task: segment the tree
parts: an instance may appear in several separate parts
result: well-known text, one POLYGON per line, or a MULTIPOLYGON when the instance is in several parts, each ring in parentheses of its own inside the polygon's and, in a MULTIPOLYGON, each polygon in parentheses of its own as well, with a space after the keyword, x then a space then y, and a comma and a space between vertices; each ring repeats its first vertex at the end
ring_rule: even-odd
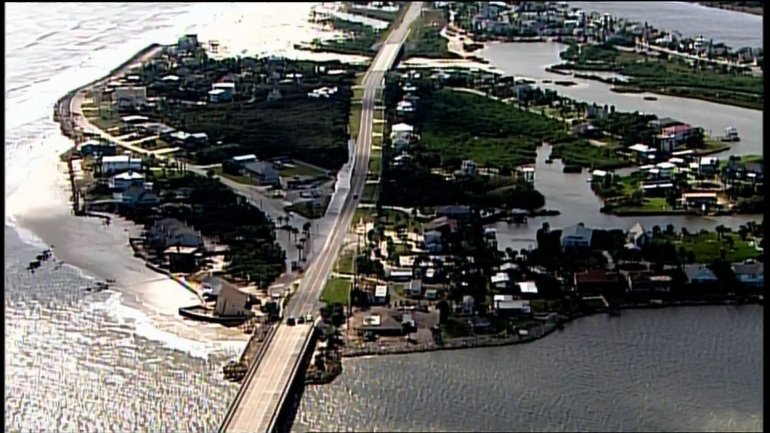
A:
POLYGON ((215 171, 213 169, 209 169, 206 173, 206 174, 209 179, 213 179, 215 175, 215 171))
POLYGON ((675 228, 673 224, 669 223, 666 227, 666 234, 670 236, 673 236, 675 233, 675 228))
POLYGON ((660 237, 661 233, 661 229, 659 225, 654 225, 652 230, 653 236, 653 237, 658 238, 660 237))
POLYGON ((720 240, 721 240, 722 236, 727 230, 725 226, 721 224, 715 228, 715 230, 717 234, 717 239, 720 240))

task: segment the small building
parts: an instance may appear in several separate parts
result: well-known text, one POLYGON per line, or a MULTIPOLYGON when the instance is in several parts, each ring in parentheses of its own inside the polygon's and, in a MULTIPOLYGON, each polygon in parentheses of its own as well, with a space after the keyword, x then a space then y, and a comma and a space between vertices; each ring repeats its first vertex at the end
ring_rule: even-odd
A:
POLYGON ((425 247, 428 252, 432 254, 441 254, 443 249, 442 236, 442 232, 435 230, 425 232, 424 237, 424 241, 425 247))
POLYGON ((181 52, 188 52, 193 51, 199 47, 200 45, 197 38, 197 35, 193 34, 188 34, 179 38, 177 44, 177 50, 181 52))
POLYGON ((517 300, 513 299, 512 295, 494 295, 493 300, 493 307, 496 314, 503 317, 522 317, 531 315, 530 301, 526 300, 517 300))
POLYGON ((467 176, 472 176, 476 174, 477 169, 477 165, 475 161, 471 160, 463 160, 461 166, 461 171, 462 175, 467 176))
POLYGON ((510 285, 510 278, 507 272, 498 272, 490 278, 492 284, 496 289, 501 290, 508 289, 510 285))
POLYGON ((195 247, 170 246, 164 252, 164 256, 168 259, 169 267, 169 271, 175 273, 179 272, 190 273, 195 272, 198 264, 197 255, 199 248, 195 247))
POLYGON ((385 305, 389 302, 388 285, 377 285, 375 288, 373 300, 375 305, 385 305))
POLYGON ((437 299, 438 299, 438 290, 436 289, 427 289, 425 293, 425 298, 428 300, 433 301, 437 299))
POLYGON ((422 280, 418 279, 412 279, 406 289, 406 294, 411 297, 419 297, 423 295, 422 288, 422 280))
POLYGON ((120 192, 113 193, 113 198, 121 204, 131 207, 145 207, 154 206, 159 203, 159 199, 156 193, 147 188, 148 183, 143 186, 131 186, 120 192))
POLYGON ((585 227, 584 223, 580 223, 563 229, 561 236, 561 240, 562 248, 574 248, 578 247, 583 248, 589 248, 591 245, 593 230, 585 227))
POLYGON ((672 284, 672 278, 668 275, 659 275, 649 271, 633 271, 631 272, 625 272, 627 283, 627 292, 632 293, 644 293, 651 294, 670 293, 672 284))
POLYGON ((128 171, 117 175, 110 178, 108 182, 108 186, 112 189, 122 191, 127 189, 132 186, 136 186, 144 189, 145 176, 140 173, 132 171, 128 171))
POLYGON ((423 225, 423 229, 427 232, 432 231, 438 231, 444 234, 456 232, 457 230, 457 223, 456 221, 445 216, 443 216, 434 219, 423 225))
POLYGON ((115 156, 117 153, 117 146, 112 143, 103 142, 98 140, 89 140, 78 145, 77 149, 80 154, 84 156, 115 156))
POLYGON ((125 116, 121 118, 121 122, 129 129, 131 130, 136 128, 140 125, 148 122, 149 121, 148 117, 140 115, 128 115, 130 116, 125 116))
POLYGON ((209 91, 208 92, 208 101, 213 103, 230 102, 226 97, 226 92, 221 89, 214 89, 209 91))
POLYGON ((279 173, 273 166, 273 164, 265 161, 255 161, 244 164, 242 170, 245 175, 249 176, 255 180, 261 185, 280 185, 280 178, 279 173))
POLYGON ((386 271, 387 276, 390 281, 397 282, 404 282, 408 281, 412 278, 413 274, 412 270, 408 269, 398 269, 394 268, 386 271))
POLYGON ((520 168, 520 172, 521 172, 525 181, 529 183, 534 183, 535 177, 535 167, 531 166, 527 166, 520 168))
POLYGON ((250 300, 251 296, 230 284, 223 281, 216 303, 215 310, 215 314, 219 316, 251 316, 250 300))
POLYGON ((732 268, 739 282, 746 287, 755 288, 760 288, 764 287, 764 267, 762 262, 754 262, 752 263, 746 263, 734 264, 732 268))
POLYGON ((143 164, 141 158, 133 158, 128 155, 117 155, 115 156, 103 156, 101 159, 100 166, 102 175, 108 175, 120 173, 127 171, 141 171, 143 164))
POLYGON ((687 284, 695 286, 710 286, 718 283, 718 279, 711 269, 704 265, 701 264, 683 265, 683 271, 686 277, 687 284))
POLYGON ((519 292, 523 295, 528 295, 532 296, 538 294, 538 289, 537 284, 533 281, 523 281, 517 283, 517 288, 518 286, 519 292))
POLYGON ((464 295, 462 300, 461 309, 462 313, 465 314, 473 314, 475 311, 475 300, 472 296, 468 295, 464 295))
POLYGON ((220 82, 212 84, 212 91, 219 90, 223 91, 218 95, 219 102, 228 102, 232 100, 235 94, 236 85, 232 82, 220 82))
POLYGON ((649 240, 649 235, 641 224, 637 222, 629 230, 627 234, 627 242, 633 245, 638 248, 640 248, 645 245, 646 245, 649 240))

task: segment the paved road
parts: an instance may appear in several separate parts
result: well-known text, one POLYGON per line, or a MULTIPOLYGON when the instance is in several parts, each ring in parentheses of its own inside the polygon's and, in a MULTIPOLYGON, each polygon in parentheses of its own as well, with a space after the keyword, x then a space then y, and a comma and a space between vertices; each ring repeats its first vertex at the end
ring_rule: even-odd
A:
MULTIPOLYGON (((362 116, 359 137, 354 149, 354 168, 350 181, 350 193, 346 194, 339 209, 331 205, 330 213, 334 220, 334 224, 320 252, 308 269, 297 291, 291 299, 285 311, 285 316, 295 316, 318 311, 320 293, 330 273, 351 222, 365 183, 371 149, 372 129, 376 90, 381 84, 385 72, 391 68, 408 32, 409 25, 419 16, 422 2, 412 2, 401 24, 388 38, 374 58, 363 82, 365 88, 362 100, 362 116)), ((273 424, 275 415, 292 377, 292 371, 297 365, 305 343, 311 332, 311 325, 288 326, 280 324, 257 369, 252 369, 245 379, 231 415, 224 421, 222 430, 229 432, 267 432, 273 424)))

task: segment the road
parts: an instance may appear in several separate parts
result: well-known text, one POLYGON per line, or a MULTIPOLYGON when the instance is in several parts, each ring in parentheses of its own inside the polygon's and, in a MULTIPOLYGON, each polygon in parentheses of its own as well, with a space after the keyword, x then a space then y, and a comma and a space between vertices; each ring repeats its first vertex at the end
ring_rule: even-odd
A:
MULTIPOLYGON (((385 73, 391 68, 408 33, 410 24, 419 16, 422 6, 422 2, 412 2, 401 24, 388 36, 375 57, 363 81, 364 91, 359 135, 354 147, 353 168, 349 190, 338 209, 332 204, 327 215, 333 217, 334 224, 320 252, 307 270, 296 293, 292 296, 285 310, 285 317, 317 312, 320 305, 319 298, 348 230, 365 183, 371 149, 372 130, 376 90, 380 87, 385 73)), ((291 379, 312 329, 311 325, 288 326, 280 324, 258 367, 250 369, 235 402, 222 427, 222 431, 233 432, 267 432, 274 423, 274 419, 291 379)))

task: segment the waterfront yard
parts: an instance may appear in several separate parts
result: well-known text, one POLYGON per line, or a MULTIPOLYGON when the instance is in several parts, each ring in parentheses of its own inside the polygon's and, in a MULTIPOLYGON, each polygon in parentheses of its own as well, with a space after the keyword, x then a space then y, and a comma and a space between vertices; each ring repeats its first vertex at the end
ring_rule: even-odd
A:
POLYGON ((677 249, 681 246, 687 251, 692 251, 697 262, 706 263, 710 263, 719 258, 720 258, 720 250, 724 249, 727 261, 731 263, 741 262, 747 259, 756 259, 760 257, 761 253, 755 249, 754 245, 750 245, 748 240, 741 240, 736 233, 730 232, 721 235, 716 232, 707 232, 680 238, 673 241, 677 249))
POLYGON ((551 159, 561 159, 565 165, 579 166, 605 170, 631 166, 632 162, 617 156, 615 151, 617 147, 610 144, 602 146, 598 146, 591 144, 588 140, 575 138, 561 143, 553 144, 551 155, 551 159))

